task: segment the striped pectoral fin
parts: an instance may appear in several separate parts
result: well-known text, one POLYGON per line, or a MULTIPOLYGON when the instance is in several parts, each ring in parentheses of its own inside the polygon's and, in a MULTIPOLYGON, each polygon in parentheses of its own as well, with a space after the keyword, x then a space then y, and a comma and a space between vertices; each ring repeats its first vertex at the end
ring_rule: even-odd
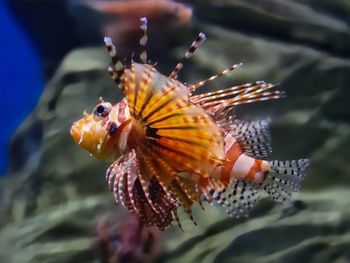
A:
POLYGON ((134 189, 136 198, 135 203, 138 209, 138 213, 141 219, 146 225, 151 226, 157 226, 160 230, 164 230, 168 225, 170 225, 173 219, 173 211, 176 207, 175 203, 170 199, 156 180, 151 180, 149 187, 149 191, 151 192, 152 200, 153 205, 151 207, 149 198, 144 193, 143 189, 139 180, 136 180, 134 189))
MULTIPOLYGON (((116 201, 121 203, 124 206, 132 213, 138 214, 143 222, 147 225, 156 226, 163 231, 173 220, 173 212, 176 208, 176 202, 173 196, 167 192, 167 188, 164 188, 154 175, 145 168, 143 160, 138 159, 135 151, 132 150, 121 157, 110 166, 107 171, 106 177, 109 187, 114 194, 116 201), (140 169, 143 169, 143 174, 140 173, 140 169)), ((154 168, 150 167, 151 171, 154 168)))
POLYGON ((131 68, 125 71, 125 89, 124 93, 128 100, 128 105, 133 118, 147 120, 155 116, 159 116, 163 112, 173 108, 183 100, 188 98, 188 92, 186 87, 179 82, 175 80, 167 78, 156 71, 152 65, 146 64, 139 64, 132 62, 131 68))
POLYGON ((170 187, 170 189, 174 194, 178 202, 180 207, 182 207, 187 215, 194 224, 194 225, 198 225, 197 224, 193 217, 192 212, 192 204, 196 202, 199 202, 199 196, 194 192, 194 188, 186 185, 180 180, 182 179, 178 179, 173 181, 170 187))
POLYGON ((225 156, 223 149, 223 135, 219 128, 205 112, 200 108, 189 103, 188 101, 177 98, 170 102, 164 107, 158 110, 153 114, 148 114, 145 130, 146 138, 145 142, 140 142, 152 146, 154 151, 158 157, 172 164, 176 170, 181 171, 199 174, 206 177, 211 170, 222 162, 225 156), (172 103, 174 107, 170 106, 172 103))
POLYGON ((135 172, 135 156, 132 152, 122 156, 112 164, 110 166, 107 171, 106 176, 107 181, 110 189, 113 193, 115 197, 116 202, 120 202, 123 205, 128 208, 129 211, 136 213, 137 209, 135 206, 133 191, 134 184, 137 179, 137 176, 135 172))
POLYGON ((300 160, 284 161, 269 161, 270 169, 270 174, 266 178, 261 184, 261 186, 269 195, 274 201, 281 203, 286 203, 291 202, 292 198, 292 193, 295 192, 300 191, 300 185, 306 174, 307 169, 309 165, 309 160, 305 159, 298 159, 300 160))
POLYGON ((142 71, 141 81, 137 82, 137 89, 135 89, 135 98, 133 102, 132 108, 133 112, 139 116, 143 115, 142 114, 143 109, 147 106, 147 104, 151 99, 153 95, 153 90, 148 88, 151 82, 154 81, 155 75, 154 77, 154 72, 152 66, 146 64, 145 63, 143 73, 142 71))

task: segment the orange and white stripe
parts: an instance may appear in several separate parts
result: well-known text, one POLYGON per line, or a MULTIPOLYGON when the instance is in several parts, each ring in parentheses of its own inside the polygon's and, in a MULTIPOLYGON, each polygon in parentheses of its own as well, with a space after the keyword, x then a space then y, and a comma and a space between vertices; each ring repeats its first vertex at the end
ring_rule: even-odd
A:
POLYGON ((223 165, 221 173, 221 181, 226 184, 229 183, 231 178, 243 179, 248 181, 252 181, 257 183, 261 183, 269 172, 270 170, 270 165, 268 161, 256 159, 246 155, 236 139, 229 133, 227 133, 224 138, 225 142, 225 146, 226 160, 223 165))

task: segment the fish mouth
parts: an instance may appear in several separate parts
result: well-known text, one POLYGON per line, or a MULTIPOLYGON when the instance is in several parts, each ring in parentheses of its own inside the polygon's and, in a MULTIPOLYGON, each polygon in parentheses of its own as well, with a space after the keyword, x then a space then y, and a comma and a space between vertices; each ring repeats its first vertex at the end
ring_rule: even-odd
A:
POLYGON ((78 125, 75 124, 77 123, 73 123, 70 130, 70 134, 73 139, 78 143, 80 140, 80 129, 78 125))

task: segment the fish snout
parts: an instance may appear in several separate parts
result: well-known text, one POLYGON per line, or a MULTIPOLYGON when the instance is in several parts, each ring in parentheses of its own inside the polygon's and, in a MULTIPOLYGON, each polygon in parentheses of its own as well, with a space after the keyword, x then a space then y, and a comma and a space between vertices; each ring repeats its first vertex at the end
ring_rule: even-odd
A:
POLYGON ((77 144, 80 144, 81 139, 81 135, 79 126, 74 122, 73 123, 70 130, 70 134, 71 136, 77 144))

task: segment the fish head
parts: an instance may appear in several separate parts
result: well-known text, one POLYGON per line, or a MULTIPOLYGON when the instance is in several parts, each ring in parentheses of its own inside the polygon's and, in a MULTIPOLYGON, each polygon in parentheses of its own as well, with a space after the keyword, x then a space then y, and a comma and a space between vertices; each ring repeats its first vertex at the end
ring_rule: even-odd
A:
POLYGON ((70 134, 74 140, 78 145, 86 150, 95 157, 100 160, 108 160, 119 155, 120 155, 120 149, 121 145, 120 141, 121 137, 121 133, 119 130, 120 126, 123 126, 123 122, 127 120, 128 111, 125 110, 125 104, 123 101, 117 104, 113 105, 111 103, 101 100, 94 108, 91 114, 84 112, 84 116, 80 120, 73 122, 72 126, 70 130, 70 134), (124 116, 121 116, 121 104, 123 104, 124 112, 124 116))

